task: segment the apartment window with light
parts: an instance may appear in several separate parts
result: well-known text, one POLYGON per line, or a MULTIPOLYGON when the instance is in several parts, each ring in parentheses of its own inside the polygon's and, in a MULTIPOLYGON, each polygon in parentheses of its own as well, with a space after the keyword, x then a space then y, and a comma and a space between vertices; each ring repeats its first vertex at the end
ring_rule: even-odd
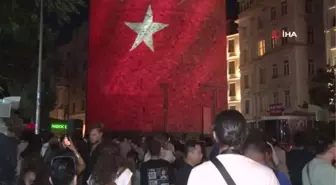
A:
POLYGON ((235 61, 231 61, 230 63, 229 61, 229 71, 228 71, 230 75, 234 75, 236 71, 235 70, 235 61))
POLYGON ((277 92, 273 92, 273 102, 274 104, 278 104, 279 102, 279 97, 277 92))
POLYGON ((285 107, 290 107, 291 105, 290 91, 289 90, 285 90, 287 91, 284 91, 285 101, 285 107))
POLYGON ((263 56, 265 53, 265 40, 260 40, 258 43, 258 56, 263 56))
POLYGON ((307 13, 312 13, 313 9, 312 11, 312 7, 313 3, 312 0, 306 0, 305 3, 306 14, 307 13))
POLYGON ((284 62, 284 75, 287 76, 288 76, 290 72, 289 71, 289 62, 290 61, 286 60, 284 62))
POLYGON ((276 18, 276 7, 272 7, 270 10, 270 14, 271 20, 275 20, 276 18))
MULTIPOLYGON (((288 37, 282 37, 281 40, 281 45, 284 45, 288 43, 288 37)), ((287 32, 288 30, 288 28, 286 27, 284 28, 281 29, 282 33, 283 31, 287 32)))
POLYGON ((247 116, 250 112, 250 101, 249 100, 245 100, 245 110, 244 111, 246 115, 247 113, 247 116))
POLYGON ((281 15, 286 15, 287 13, 287 0, 282 0, 281 5, 281 15))
POLYGON ((271 48, 274 49, 277 45, 277 40, 275 38, 271 38, 271 48))
POLYGON ((235 51, 235 45, 234 47, 235 44, 234 39, 230 39, 232 40, 229 40, 228 45, 228 52, 230 53, 234 53, 235 51))
POLYGON ((229 85, 229 96, 231 97, 236 96, 236 87, 234 83, 233 83, 229 85))
POLYGON ((261 84, 265 84, 266 82, 266 73, 265 75, 266 71, 264 68, 260 68, 259 71, 259 83, 261 84))
POLYGON ((236 110, 236 106, 230 106, 229 109, 232 110, 236 110))
POLYGON ((278 76, 278 69, 276 64, 273 64, 272 67, 272 78, 277 78, 278 76))
POLYGON ((249 87, 249 79, 248 75, 244 75, 243 81, 244 85, 244 89, 248 89, 249 87))
POLYGON ((308 38, 307 39, 309 44, 313 44, 314 42, 314 31, 313 27, 311 27, 309 26, 307 30, 307 36, 308 38))
POLYGON ((308 62, 308 74, 310 75, 314 75, 315 73, 315 64, 313 60, 311 59, 309 59, 308 62))

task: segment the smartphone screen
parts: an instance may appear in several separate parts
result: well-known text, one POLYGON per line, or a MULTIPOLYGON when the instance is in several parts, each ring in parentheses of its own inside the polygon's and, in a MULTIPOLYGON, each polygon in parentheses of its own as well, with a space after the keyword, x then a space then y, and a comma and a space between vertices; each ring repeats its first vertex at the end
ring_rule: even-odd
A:
POLYGON ((63 141, 64 145, 69 146, 71 144, 68 138, 69 137, 64 137, 63 141))

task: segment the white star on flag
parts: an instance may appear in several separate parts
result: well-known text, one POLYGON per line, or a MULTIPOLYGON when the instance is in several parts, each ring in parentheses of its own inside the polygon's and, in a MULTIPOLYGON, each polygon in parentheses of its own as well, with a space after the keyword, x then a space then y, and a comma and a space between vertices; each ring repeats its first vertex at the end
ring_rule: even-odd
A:
POLYGON ((156 22, 153 22, 153 13, 151 7, 151 5, 149 5, 145 16, 143 20, 143 22, 135 22, 137 23, 130 22, 125 22, 125 24, 135 32, 137 33, 137 36, 130 50, 131 51, 133 50, 140 45, 140 43, 144 42, 151 50, 152 51, 154 51, 153 40, 153 34, 163 29, 169 25, 156 22))

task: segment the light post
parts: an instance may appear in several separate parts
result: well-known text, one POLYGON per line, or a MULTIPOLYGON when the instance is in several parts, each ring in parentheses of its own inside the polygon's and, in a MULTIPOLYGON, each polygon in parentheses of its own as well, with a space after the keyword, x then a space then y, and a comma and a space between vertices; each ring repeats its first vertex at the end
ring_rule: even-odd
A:
POLYGON ((36 102, 36 106, 35 125, 36 123, 35 130, 35 134, 37 135, 39 134, 40 126, 41 105, 41 94, 42 76, 42 69, 43 51, 43 26, 44 28, 43 19, 43 0, 40 0, 40 15, 39 34, 39 47, 38 60, 37 83, 36 102))

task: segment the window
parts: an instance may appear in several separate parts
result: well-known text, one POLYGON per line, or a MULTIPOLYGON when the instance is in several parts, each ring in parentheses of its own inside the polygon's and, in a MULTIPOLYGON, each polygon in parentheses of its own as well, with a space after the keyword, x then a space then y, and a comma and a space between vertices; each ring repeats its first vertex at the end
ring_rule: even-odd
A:
POLYGON ((263 56, 265 53, 265 40, 262 40, 258 42, 258 56, 263 56))
POLYGON ((311 59, 309 59, 308 62, 308 74, 310 75, 314 75, 315 73, 315 64, 313 60, 311 59))
POLYGON ((276 18, 276 7, 272 7, 270 10, 270 12, 271 16, 270 14, 271 20, 275 20, 276 18))
POLYGON ((234 53, 235 51, 235 46, 234 39, 230 40, 229 39, 228 46, 228 52, 230 53, 234 53))
POLYGON ((229 96, 231 97, 232 96, 236 96, 236 87, 234 83, 232 84, 230 84, 229 87, 229 96))
POLYGON ((76 104, 74 103, 72 103, 72 113, 75 113, 76 111, 76 104))
POLYGON ((86 104, 85 100, 82 100, 81 105, 81 110, 84 111, 85 111, 86 104))
POLYGON ((257 23, 257 28, 260 29, 263 27, 261 18, 259 17, 258 16, 257 23))
POLYGON ((262 68, 260 68, 259 71, 259 83, 261 84, 265 84, 266 80, 266 73, 265 75, 266 70, 262 68))
POLYGON ((275 64, 273 64, 272 69, 272 78, 277 78, 278 76, 278 72, 277 65, 275 64))
MULTIPOLYGON (((281 37, 281 45, 284 45, 288 43, 288 37, 281 37)), ((283 33, 283 31, 287 32, 288 30, 288 28, 286 27, 281 30, 283 33)))
POLYGON ((309 26, 307 30, 307 36, 308 38, 307 39, 309 44, 313 44, 314 42, 314 31, 313 27, 311 27, 309 26))
POLYGON ((244 109, 245 114, 249 114, 250 112, 250 101, 249 100, 245 100, 245 111, 244 109))
POLYGON ((284 74, 285 76, 289 75, 289 61, 287 60, 285 61, 284 62, 284 74))
POLYGON ((307 13, 312 13, 312 0, 306 0, 305 3, 306 14, 307 13))
POLYGON ((281 5, 281 15, 286 15, 287 13, 287 0, 282 0, 281 5))
POLYGON ((236 110, 236 106, 230 106, 229 109, 232 110, 236 110))
POLYGON ((277 45, 277 40, 275 38, 271 38, 271 48, 274 49, 277 45))
POLYGON ((229 61, 229 71, 228 71, 230 75, 231 75, 235 74, 235 61, 231 61, 230 63, 229 61))
POLYGON ((273 95, 273 102, 274 104, 278 104, 279 102, 279 97, 277 92, 274 92, 273 95))
POLYGON ((290 91, 289 90, 285 90, 284 92, 285 100, 285 107, 290 107, 291 106, 290 91))
POLYGON ((259 102, 260 113, 261 111, 262 113, 264 109, 263 102, 263 97, 260 97, 259 102))
POLYGON ((243 54, 242 59, 243 57, 243 63, 247 63, 248 55, 247 57, 248 53, 247 55, 247 50, 243 50, 243 54))
POLYGON ((248 75, 244 75, 243 81, 244 85, 244 89, 248 89, 249 87, 249 79, 248 75))

